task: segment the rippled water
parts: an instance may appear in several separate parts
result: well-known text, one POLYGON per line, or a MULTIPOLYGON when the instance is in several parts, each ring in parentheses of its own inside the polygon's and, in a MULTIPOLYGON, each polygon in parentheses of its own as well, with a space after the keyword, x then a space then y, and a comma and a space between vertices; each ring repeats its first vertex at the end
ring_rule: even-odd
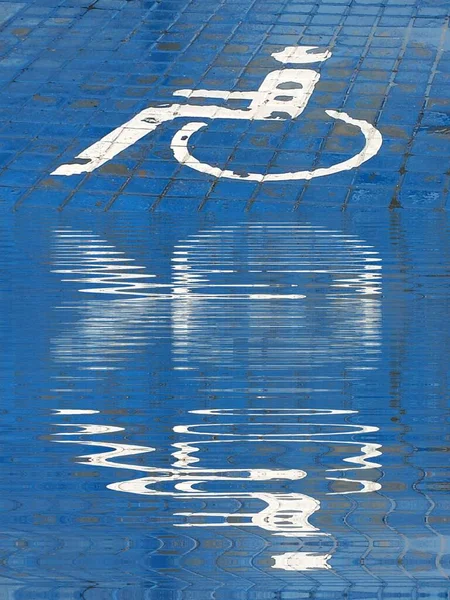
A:
POLYGON ((450 229, 446 214, 315 211, 291 215, 152 216, 20 213, 1 223, 2 387, 1 534, 0 598, 10 599, 247 600, 449 598, 448 442, 449 314, 450 229))

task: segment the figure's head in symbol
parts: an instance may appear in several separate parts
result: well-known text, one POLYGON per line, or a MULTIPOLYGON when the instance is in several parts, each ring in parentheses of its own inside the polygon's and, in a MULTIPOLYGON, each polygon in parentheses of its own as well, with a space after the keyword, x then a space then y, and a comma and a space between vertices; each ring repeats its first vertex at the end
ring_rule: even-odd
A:
POLYGON ((301 64, 301 65, 327 61, 333 54, 328 50, 324 52, 312 52, 319 48, 315 46, 289 46, 283 50, 272 54, 271 56, 281 63, 286 64, 301 64))

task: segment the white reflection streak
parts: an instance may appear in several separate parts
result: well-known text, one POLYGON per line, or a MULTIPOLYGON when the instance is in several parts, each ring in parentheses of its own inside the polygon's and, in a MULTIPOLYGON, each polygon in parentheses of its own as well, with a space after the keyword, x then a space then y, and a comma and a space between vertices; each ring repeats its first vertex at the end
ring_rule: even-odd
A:
POLYGON ((298 551, 300 552, 290 552, 273 556, 274 562, 273 568, 288 571, 311 571, 321 569, 330 569, 330 566, 327 561, 332 557, 332 553, 323 554, 298 551))
MULTIPOLYGON (((259 224, 218 228, 190 238, 175 248, 172 264, 172 280, 168 283, 148 282, 156 276, 142 273, 142 269, 91 232, 58 231, 57 273, 76 276, 72 280, 91 286, 79 290, 87 293, 127 295, 129 299, 123 301, 93 302, 85 322, 85 337, 103 356, 85 358, 95 370, 95 360, 124 361, 117 354, 121 349, 145 344, 142 335, 130 336, 129 323, 143 322, 151 316, 157 321, 153 300, 171 300, 175 361, 198 360, 232 361, 234 354, 217 335, 227 329, 227 318, 232 323, 238 309, 235 303, 216 303, 217 300, 262 300, 243 305, 242 315, 247 316, 251 342, 270 339, 274 320, 276 329, 286 329, 288 337, 280 336, 267 362, 264 346, 251 348, 248 356, 274 370, 295 359, 318 364, 325 360, 340 360, 339 349, 353 353, 357 369, 378 350, 380 321, 381 260, 371 247, 354 238, 321 228, 305 226, 259 224), (264 300, 312 300, 296 291, 301 287, 297 282, 302 275, 307 275, 306 287, 315 285, 318 277, 330 278, 319 284, 327 291, 312 306, 297 302, 280 306, 264 300), (316 313, 331 319, 330 332, 317 336, 308 318, 316 313), (111 330, 114 334, 106 343, 101 339, 111 330), (284 347, 290 336, 297 345, 284 347), (268 254, 267 241, 272 243, 268 254)), ((327 471, 345 473, 381 467, 373 459, 381 455, 379 444, 347 440, 340 437, 375 433, 378 427, 330 423, 325 427, 341 431, 230 434, 204 431, 208 424, 174 426, 174 433, 215 438, 173 444, 175 461, 168 470, 114 461, 118 458, 152 452, 155 448, 126 444, 60 439, 54 442, 108 448, 107 452, 84 455, 79 459, 99 466, 128 469, 148 473, 146 477, 109 484, 110 489, 137 494, 193 498, 256 499, 265 503, 265 508, 257 512, 241 514, 219 513, 176 513, 188 517, 221 517, 217 523, 182 523, 180 527, 254 526, 282 536, 304 536, 325 535, 310 524, 309 519, 320 507, 320 501, 303 494, 267 493, 263 491, 237 492, 209 492, 197 487, 212 481, 238 481, 301 480, 308 474, 302 469, 202 469, 196 456, 203 444, 249 442, 343 444, 357 447, 361 454, 343 459, 352 466, 327 471), (168 483, 173 487, 168 490, 163 487, 168 483)), ((357 411, 323 409, 217 409, 190 411, 195 414, 257 416, 311 416, 352 414, 357 411)), ((289 570, 327 568, 330 554, 300 553, 276 555, 274 568, 289 570)), ((380 484, 369 480, 329 476, 328 480, 359 484, 362 489, 328 494, 368 493, 380 489, 380 484)), ((55 434, 60 436, 114 433, 123 429, 106 426, 63 424, 81 429, 77 432, 55 434)), ((272 427, 323 427, 318 423, 270 423, 263 424, 272 427)), ((59 346, 60 358, 71 360, 72 349, 63 339, 59 346)), ((238 423, 228 422, 219 425, 233 428, 238 423)), ((247 427, 258 427, 261 423, 246 423, 247 427)))
POLYGON ((206 494, 197 492, 197 497, 206 498, 223 497, 227 499, 257 499, 262 501, 266 504, 265 508, 255 513, 247 513, 241 514, 237 513, 203 512, 198 513, 188 512, 180 512, 174 514, 190 517, 209 517, 213 516, 222 517, 224 521, 217 523, 194 523, 174 524, 178 527, 210 527, 235 525, 248 527, 253 526, 269 531, 275 535, 286 537, 291 537, 319 535, 328 535, 321 532, 309 523, 309 517, 320 509, 320 501, 303 494, 295 493, 285 494, 256 492, 225 494, 206 494))
MULTIPOLYGON (((192 443, 187 442, 181 443, 174 443, 173 446, 179 449, 173 455, 177 460, 173 465, 185 468, 189 466, 191 468, 199 459, 191 455, 200 450, 200 445, 208 444, 245 442, 258 443, 264 443, 269 439, 274 442, 285 443, 314 443, 332 445, 340 442, 350 446, 357 446, 363 455, 348 458, 343 460, 355 463, 362 466, 334 469, 327 469, 327 472, 337 472, 358 471, 366 469, 373 469, 380 468, 382 464, 368 460, 381 455, 380 448, 382 447, 380 444, 351 441, 333 440, 322 437, 319 439, 312 439, 305 434, 301 434, 307 438, 303 440, 295 436, 289 437, 279 437, 269 436, 259 440, 255 437, 242 437, 236 436, 230 440, 197 440, 192 443)), ((340 477, 327 477, 326 479, 332 481, 344 481, 355 484, 360 484, 362 489, 356 490, 350 490, 343 492, 328 492, 327 495, 354 494, 372 492, 381 489, 381 484, 369 480, 361 479, 351 479, 340 477)), ((360 432, 349 432, 348 435, 352 435, 360 432)), ((378 428, 373 428, 372 431, 378 431, 378 428)))
MULTIPOLYGON (((264 469, 197 469, 191 473, 187 469, 162 468, 114 462, 109 461, 118 457, 122 458, 131 455, 153 452, 155 448, 144 446, 98 441, 70 440, 52 440, 57 443, 68 443, 85 446, 103 447, 113 449, 107 452, 97 453, 80 456, 78 458, 95 465, 116 468, 123 468, 151 473, 155 476, 143 479, 152 483, 163 482, 171 480, 191 481, 191 485, 208 481, 221 481, 230 480, 241 481, 246 479, 264 481, 278 479, 296 480, 305 477, 306 473, 299 469, 280 470, 264 469)), ((124 430, 124 428, 111 426, 70 423, 54 424, 63 427, 78 427, 80 431, 65 433, 57 433, 53 436, 72 435, 82 435, 93 434, 100 435, 124 430)), ((148 494, 163 495, 178 495, 169 493, 146 490, 148 494)), ((111 489, 115 489, 116 484, 110 484, 111 489)), ((198 491, 191 489, 192 493, 198 491)), ((144 480, 134 480, 140 482, 144 480)))
POLYGON ((158 331, 166 328, 167 319, 171 319, 173 333, 172 346, 176 369, 194 369, 204 360, 230 368, 245 359, 255 372, 265 368, 281 371, 291 364, 298 367, 314 366, 347 360, 349 369, 359 370, 374 368, 363 363, 373 361, 379 350, 381 275, 378 254, 368 245, 355 238, 319 227, 287 224, 263 224, 220 227, 199 234, 179 243, 174 249, 171 282, 154 282, 156 275, 143 273, 144 269, 98 235, 86 230, 58 229, 55 233, 55 272, 67 276, 66 280, 82 283, 80 292, 113 296, 103 303, 96 299, 80 305, 63 306, 59 309, 80 310, 81 317, 75 331, 53 340, 53 350, 60 363, 78 364, 78 369, 86 371, 103 371, 120 369, 131 356, 157 338, 158 331), (249 332, 249 349, 233 352, 233 337, 243 325, 249 332), (316 277, 326 277, 319 283, 323 292, 312 305, 310 294, 299 293, 316 284, 316 277), (271 345, 266 349, 265 340, 271 338, 271 345), (155 302, 169 300, 169 306, 155 302), (284 302, 281 307, 272 301, 284 302))
MULTIPOLYGON (((210 424, 201 423, 194 425, 180 425, 173 428, 174 432, 183 434, 204 435, 209 435, 214 437, 253 438, 266 439, 279 438, 280 434, 271 434, 251 433, 238 435, 233 433, 209 432, 205 432, 193 430, 193 428, 211 427, 210 424)), ((332 423, 328 423, 326 427, 338 427, 350 429, 350 431, 344 431, 332 433, 327 432, 327 436, 338 436, 377 432, 379 429, 378 427, 359 425, 332 423)), ((317 426, 320 424, 307 422, 303 423, 292 423, 266 422, 264 423, 247 423, 247 427, 270 426, 293 427, 312 427, 317 426)), ((287 434, 292 439, 303 437, 314 437, 323 436, 323 433, 299 433, 287 434)), ((220 426, 224 427, 233 427, 238 424, 231 421, 227 423, 221 423, 220 426)))
MULTIPOLYGON (((211 423, 173 427, 175 432, 186 435, 207 435, 214 439, 196 441, 192 443, 184 442, 173 444, 179 450, 172 455, 178 460, 173 464, 192 468, 192 464, 200 460, 191 455, 199 451, 202 444, 233 443, 239 442, 262 443, 268 440, 283 443, 317 443, 331 445, 338 443, 358 447, 363 454, 345 458, 344 461, 353 463, 359 466, 337 469, 327 469, 328 472, 337 471, 341 472, 380 468, 380 464, 369 460, 381 455, 379 444, 343 440, 327 439, 327 436, 357 435, 378 432, 378 427, 346 424, 327 423, 326 427, 338 427, 350 429, 348 431, 317 433, 295 433, 288 435, 252 433, 245 434, 198 431, 202 427, 211 427, 211 423)), ((234 513, 213 513, 209 512, 193 513, 185 512, 176 514, 190 518, 221 517, 223 522, 187 523, 176 526, 183 527, 211 527, 233 525, 257 526, 276 535, 302 537, 327 535, 311 525, 308 520, 321 506, 319 501, 303 494, 266 494, 254 491, 249 496, 265 501, 267 507, 258 513, 238 515, 234 513)), ((189 411, 193 414, 200 414, 214 416, 305 416, 354 414, 358 411, 325 409, 274 409, 252 408, 247 410, 228 408, 226 409, 208 409, 189 411)), ((273 568, 291 571, 306 571, 330 568, 328 562, 333 554, 329 553, 296 552, 273 555, 273 568)), ((328 492, 328 495, 336 495, 375 492, 381 488, 380 483, 362 479, 354 479, 339 477, 326 477, 327 480, 348 482, 361 485, 361 489, 343 492, 328 492)), ((262 423, 244 423, 246 427, 262 426, 267 427, 322 426, 318 423, 291 423, 266 422, 262 423)), ((236 422, 220 423, 221 427, 233 428, 243 424, 236 422)), ((240 499, 246 496, 242 494, 230 493, 228 499, 240 499)))
POLYGON ((355 414, 359 411, 343 409, 317 409, 307 408, 303 409, 289 408, 263 409, 265 408, 227 408, 225 409, 200 409, 188 411, 190 414, 215 415, 213 416, 224 415, 259 416, 277 415, 282 416, 302 416, 325 415, 334 415, 355 414))
POLYGON ((65 423, 60 424, 54 424, 60 427, 76 427, 80 428, 80 431, 74 432, 73 431, 67 432, 63 432, 54 434, 54 435, 63 436, 83 435, 102 434, 114 433, 125 430, 123 427, 110 426, 104 425, 85 424, 65 423))
POLYGON ((85 409, 53 409, 55 415, 75 415, 94 414, 98 414, 101 412, 97 410, 85 409))
MULTIPOLYGON (((150 447, 99 441, 68 440, 54 439, 54 442, 108 448, 108 452, 100 452, 79 456, 77 460, 99 466, 131 470, 148 473, 145 477, 108 484, 109 489, 133 494, 153 496, 169 496, 180 499, 246 499, 262 501, 266 507, 256 512, 237 513, 217 512, 180 512, 174 514, 186 517, 195 521, 173 525, 179 527, 226 527, 234 525, 249 527, 257 527, 283 537, 328 536, 309 523, 309 519, 321 506, 317 499, 298 493, 270 493, 262 491, 236 492, 209 492, 196 487, 214 481, 259 482, 274 480, 301 480, 308 474, 302 469, 206 469, 192 464, 200 461, 191 454, 199 451, 201 444, 234 443, 238 442, 261 443, 269 440, 282 443, 308 443, 357 445, 363 455, 344 458, 345 462, 353 463, 357 466, 326 470, 343 472, 379 468, 379 464, 370 460, 381 455, 378 444, 327 438, 378 432, 378 427, 337 423, 284 423, 276 422, 256 423, 229 422, 221 423, 221 427, 233 428, 238 426, 251 427, 338 427, 344 430, 337 432, 295 432, 291 434, 206 432, 201 429, 212 424, 182 425, 173 427, 174 432, 184 435, 207 436, 215 439, 175 443, 173 455, 175 462, 168 469, 118 462, 113 459, 152 452, 156 449, 150 447), (196 518, 201 519, 215 517, 215 522, 195 522, 196 518), (173 486, 172 490, 163 487, 167 482, 173 486)), ((206 409, 192 410, 191 414, 206 414, 212 416, 231 415, 252 417, 281 415, 286 416, 349 415, 358 412, 350 410, 316 409, 276 409, 254 408, 248 410, 228 408, 224 409, 206 409)), ((297 552, 275 555, 273 568, 303 571, 329 568, 330 553, 297 552)), ((55 436, 67 435, 108 434, 124 430, 120 427, 85 424, 66 423, 59 425, 80 428, 77 432, 55 434, 55 436)), ((330 495, 373 492, 381 487, 379 483, 358 479, 326 477, 330 480, 358 483, 363 487, 360 491, 329 492, 330 495)), ((81 414, 91 412, 85 410, 55 409, 57 414, 81 414)))
MULTIPOLYGON (((345 355, 353 365, 348 367, 357 370, 373 368, 360 363, 373 360, 379 349, 381 277, 381 259, 375 249, 356 238, 319 227, 285 224, 275 226, 263 223, 251 226, 245 224, 208 230, 188 238, 176 246, 173 255, 173 281, 178 294, 172 305, 172 317, 174 357, 178 363, 191 364, 193 358, 232 367, 241 357, 233 351, 233 334, 243 327, 249 330, 249 348, 244 352, 250 368, 285 369, 288 362, 316 364, 340 361, 345 355), (301 295, 289 293, 292 286, 302 291, 319 286, 322 294, 317 295, 317 304, 311 306, 309 293, 304 295, 305 302, 284 304, 282 308, 269 302, 251 303, 241 310, 238 304, 218 305, 214 301, 225 296, 217 293, 199 294, 200 289, 234 287, 236 279, 247 281, 244 286, 251 288, 268 284, 275 292, 271 295, 258 295, 259 300, 282 300, 300 299, 301 295), (259 346, 270 335, 272 346, 263 352, 259 346)), ((238 295, 228 295, 229 300, 237 299, 238 295)))
MULTIPOLYGON (((118 251, 97 235, 87 231, 77 233, 72 230, 55 230, 57 242, 55 254, 57 265, 65 267, 52 270, 52 272, 65 275, 77 275, 82 277, 65 278, 65 281, 78 282, 95 285, 105 285, 109 287, 89 287, 78 290, 84 293, 136 296, 140 298, 163 299, 176 299, 188 293, 193 288, 202 286, 206 283, 208 288, 224 287, 222 285, 210 283, 197 276, 191 277, 184 275, 175 283, 163 283, 135 282, 136 279, 153 279, 157 275, 136 272, 146 267, 133 264, 135 259, 124 258, 124 252, 118 251), (155 293, 155 290, 162 290, 162 293, 155 293)), ((218 294, 202 293, 198 294, 194 293, 194 297, 203 298, 270 299, 280 296, 272 293, 218 294)), ((240 288, 273 289, 271 284, 227 284, 226 288, 240 288)), ((282 296, 292 299, 300 299, 306 297, 302 294, 289 294, 282 296)))
MULTIPOLYGON (((56 443, 65 443, 85 446, 104 447, 110 449, 108 452, 104 452, 78 456, 79 462, 87 462, 93 465, 106 467, 119 468, 141 471, 146 470, 142 466, 129 463, 110 462, 111 459, 118 458, 124 458, 128 456, 153 452, 155 449, 151 447, 119 443, 95 441, 63 440, 52 440, 56 443)), ((78 433, 72 433, 72 435, 78 435, 78 433)))

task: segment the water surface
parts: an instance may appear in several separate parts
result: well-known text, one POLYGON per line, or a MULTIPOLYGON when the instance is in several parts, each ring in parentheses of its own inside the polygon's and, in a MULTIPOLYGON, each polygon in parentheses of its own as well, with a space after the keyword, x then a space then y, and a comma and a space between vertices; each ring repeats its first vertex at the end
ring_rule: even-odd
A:
POLYGON ((191 216, 67 213, 55 215, 31 212, 8 216, 1 225, 2 338, 4 353, 1 370, 3 450, 1 464, 1 599, 92 599, 235 600, 447 598, 449 589, 448 472, 448 393, 449 225, 445 213, 304 211, 294 215, 242 214, 237 218, 205 213, 191 216))

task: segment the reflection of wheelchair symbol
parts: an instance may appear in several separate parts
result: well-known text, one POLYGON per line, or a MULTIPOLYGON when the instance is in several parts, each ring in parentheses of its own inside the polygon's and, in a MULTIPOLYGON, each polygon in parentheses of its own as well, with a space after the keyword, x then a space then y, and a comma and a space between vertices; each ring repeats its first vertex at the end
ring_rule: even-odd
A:
MULTIPOLYGON (((244 109, 212 105, 203 106, 188 104, 166 104, 147 108, 78 155, 75 163, 61 165, 52 175, 72 175, 93 171, 110 160, 164 123, 178 118, 227 119, 258 121, 295 119, 304 111, 320 77, 319 73, 311 69, 298 69, 288 68, 273 71, 268 74, 257 91, 235 92, 216 90, 195 90, 187 89, 177 90, 174 95, 189 98, 219 99, 227 102, 248 101, 249 105, 244 109)), ((376 128, 365 121, 351 118, 347 113, 327 109, 326 114, 332 118, 358 128, 365 137, 365 144, 362 150, 353 157, 329 167, 300 171, 271 174, 249 173, 244 175, 201 162, 191 155, 188 146, 191 136, 208 124, 204 122, 188 122, 173 137, 171 147, 177 160, 195 170, 218 177, 256 181, 306 180, 333 174, 359 166, 377 154, 382 144, 382 136, 376 128)), ((331 56, 331 52, 309 53, 317 47, 289 47, 272 55, 278 62, 286 64, 305 64, 325 61, 331 56)))

